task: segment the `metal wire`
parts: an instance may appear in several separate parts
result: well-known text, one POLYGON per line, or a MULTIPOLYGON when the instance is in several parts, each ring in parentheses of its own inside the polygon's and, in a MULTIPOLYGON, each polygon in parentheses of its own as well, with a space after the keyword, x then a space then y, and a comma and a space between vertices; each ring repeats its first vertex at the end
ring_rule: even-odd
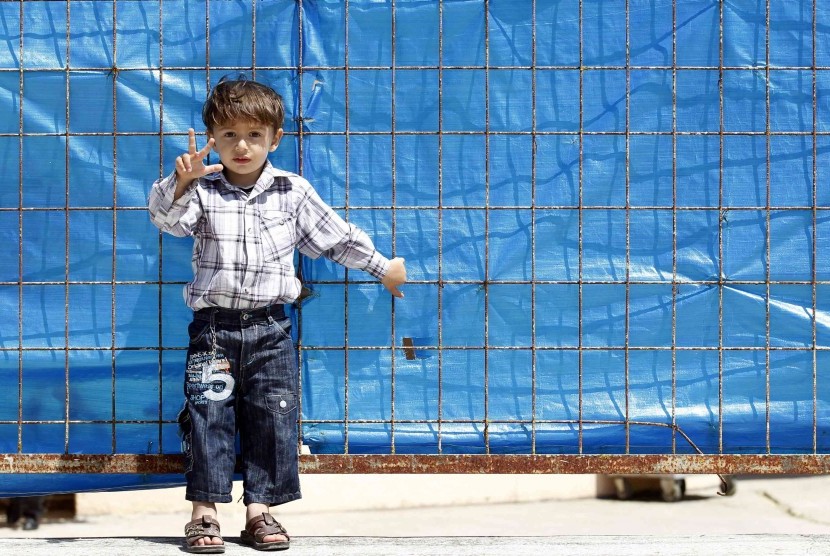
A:
POLYGON ((584 390, 583 371, 584 367, 583 350, 583 302, 584 298, 583 283, 584 274, 583 261, 584 257, 583 234, 584 182, 584 22, 583 17, 584 9, 583 0, 579 0, 579 82, 579 149, 578 182, 578 329, 578 454, 584 454, 584 390))
POLYGON ((812 448, 813 453, 817 453, 818 449, 817 437, 818 419, 817 401, 818 397, 817 358, 817 329, 816 325, 817 311, 817 297, 816 293, 817 275, 817 207, 818 203, 817 188, 818 179, 817 168, 817 106, 816 44, 817 40, 816 28, 817 2, 814 1, 812 7, 812 48, 811 52, 812 64, 812 181, 812 258, 811 263, 812 299, 811 331, 812 337, 812 393, 813 397, 812 412, 813 429, 812 448))
MULTIPOLYGON (((390 18, 391 38, 390 54, 392 63, 391 76, 391 180, 392 187, 391 196, 391 250, 392 257, 396 255, 397 238, 396 234, 397 228, 397 197, 396 192, 397 188, 396 159, 396 116, 397 112, 396 97, 397 90, 396 85, 396 17, 397 17, 395 0, 391 0, 390 18)), ((391 354, 390 403, 390 453, 395 455, 396 449, 395 427, 396 423, 396 382, 397 358, 394 349, 391 354)), ((393 346, 397 343, 397 339, 395 320, 395 301, 393 297, 391 313, 391 336, 393 346)))
POLYGON ((537 352, 535 348, 537 343, 536 330, 536 283, 537 279, 536 268, 536 206, 537 202, 536 191, 537 161, 537 112, 536 108, 537 86, 537 80, 535 68, 537 62, 536 11, 536 3, 532 2, 531 25, 532 38, 531 43, 531 67, 534 68, 531 73, 531 128, 532 132, 531 175, 531 249, 532 256, 531 261, 531 390, 531 453, 537 453, 537 447, 537 352))
MULTIPOLYGON (((437 301, 438 344, 443 346, 443 312, 444 308, 443 299, 444 279, 443 266, 444 216, 443 197, 443 133, 444 129, 443 118, 444 105, 443 100, 443 42, 444 0, 438 0, 438 7, 438 112, 438 158, 439 162, 437 170, 438 174, 438 238, 437 251, 438 255, 437 270, 437 278, 438 282, 437 301)), ((439 453, 443 453, 443 413, 444 393, 443 389, 444 373, 444 351, 438 350, 438 368, 437 449, 439 453)))
MULTIPOLYGON (((160 136, 164 128, 164 28, 163 16, 164 10, 163 0, 159 0, 159 12, 158 16, 159 34, 159 124, 158 131, 160 136)), ((163 450, 163 431, 165 422, 163 410, 164 404, 164 389, 159 386, 158 425, 158 453, 161 454, 163 450)), ((158 267, 158 279, 160 285, 163 280, 163 243, 161 234, 159 234, 157 246, 159 254, 158 267)), ((164 350, 158 349, 158 384, 162 385, 164 376, 163 369, 164 359, 163 361, 164 350)), ((158 322, 163 322, 163 290, 159 285, 157 298, 158 310, 158 322)), ((159 140, 159 162, 158 175, 164 175, 164 141, 159 140)), ((157 338, 159 347, 163 345, 162 329, 159 325, 157 338)))
POLYGON ((630 119, 631 105, 631 73, 630 66, 631 58, 630 35, 630 7, 629 0, 625 0, 625 57, 626 61, 625 78, 625 214, 625 306, 624 339, 625 344, 624 355, 624 372, 625 406, 624 414, 625 426, 625 450, 628 454, 631 449, 630 437, 631 433, 629 421, 630 417, 630 359, 629 355, 630 339, 630 267, 631 263, 630 200, 631 179, 630 175, 631 159, 630 137, 631 125, 630 119))
POLYGON ((724 78, 723 67, 724 58, 723 5, 721 2, 718 7, 719 25, 719 78, 718 82, 719 102, 719 147, 718 200, 719 215, 718 222, 718 453, 723 455, 723 380, 724 376, 723 365, 724 330, 723 323, 723 294, 724 286, 723 253, 724 192, 723 184, 724 166, 724 89, 723 82, 724 78))
MULTIPOLYGON (((345 58, 344 77, 344 95, 346 107, 344 117, 345 153, 344 157, 345 175, 345 190, 344 197, 347 208, 349 204, 350 184, 350 108, 349 49, 349 4, 346 0, 344 6, 344 54, 345 58)), ((349 323, 348 318, 349 306, 348 287, 343 287, 344 303, 344 403, 344 454, 349 454, 349 424, 354 421, 349 418, 350 405, 349 400, 349 323)), ((344 269, 345 281, 349 281, 349 269, 344 269)), ((349 215, 348 208, 344 210, 347 222, 349 215)))
POLYGON ((677 156, 677 17, 677 4, 673 1, 672 8, 672 46, 671 50, 672 64, 672 283, 671 342, 671 413, 672 435, 672 452, 676 454, 677 446, 676 430, 677 424, 677 359, 676 355, 677 341, 677 296, 678 290, 677 283, 677 156))
POLYGON ((484 444, 485 454, 490 454, 490 371, 489 358, 487 354, 490 342, 490 324, 489 320, 490 312, 490 210, 490 151, 490 66, 489 4, 488 0, 484 0, 484 50, 485 62, 484 66, 485 86, 485 172, 484 187, 485 191, 484 250, 485 255, 484 272, 484 348, 485 352, 484 363, 484 444))
MULTIPOLYGON (((20 186, 18 196, 18 250, 18 275, 20 279, 18 286, 18 346, 23 347, 23 287, 22 283, 23 271, 23 240, 24 222, 22 208, 24 204, 23 187, 20 186)), ((24 173, 23 159, 22 155, 23 151, 24 91, 24 75, 22 70, 19 70, 19 133, 18 150, 19 154, 18 167, 18 183, 22 185, 24 173)), ((21 349, 18 353, 18 383, 17 434, 17 452, 22 453, 23 449, 22 445, 23 397, 23 353, 21 349)), ((23 60, 24 11, 22 1, 19 8, 20 24, 19 49, 18 59, 23 60)))
MULTIPOLYGON (((766 229, 765 248, 766 255, 765 268, 766 285, 765 312, 765 344, 768 349, 771 341, 770 329, 770 295, 771 259, 772 252, 771 245, 770 207, 771 199, 770 169, 771 151, 771 140, 769 136, 770 128, 770 76, 769 72, 770 60, 770 2, 766 0, 765 11, 765 114, 766 149, 765 180, 766 197, 765 218, 766 229)), ((770 431, 770 351, 766 348, 765 353, 765 428, 766 450, 767 455, 771 452, 770 431)))

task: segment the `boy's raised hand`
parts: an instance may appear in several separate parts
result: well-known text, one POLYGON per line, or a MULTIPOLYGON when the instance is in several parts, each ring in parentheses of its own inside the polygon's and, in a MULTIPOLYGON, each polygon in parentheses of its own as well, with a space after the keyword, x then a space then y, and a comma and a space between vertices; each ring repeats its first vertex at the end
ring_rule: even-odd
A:
POLYGON ((208 155, 214 144, 215 140, 211 137, 203 149, 197 151, 196 146, 195 131, 191 128, 188 130, 189 140, 188 152, 176 158, 177 189, 182 192, 190 185, 193 180, 214 172, 219 172, 223 170, 223 164, 204 165, 204 160, 208 155))
POLYGON ((381 282, 384 286, 394 297, 403 298, 404 294, 397 288, 406 282, 406 278, 405 259, 397 257, 390 261, 390 265, 386 274, 381 280, 381 282))

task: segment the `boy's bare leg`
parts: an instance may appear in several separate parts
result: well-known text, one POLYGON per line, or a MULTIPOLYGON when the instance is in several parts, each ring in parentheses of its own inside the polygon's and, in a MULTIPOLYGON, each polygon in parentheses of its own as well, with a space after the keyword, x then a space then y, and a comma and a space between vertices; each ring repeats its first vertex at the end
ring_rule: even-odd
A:
MULTIPOLYGON (((246 509, 246 524, 253 518, 262 514, 263 513, 269 513, 269 506, 265 504, 255 503, 250 503, 246 509)), ((264 537, 262 542, 271 542, 287 540, 285 536, 280 534, 278 535, 267 535, 264 537)))
MULTIPOLYGON (((204 516, 217 517, 217 512, 215 503, 209 502, 197 502, 195 500, 192 504, 192 511, 191 520, 197 519, 204 516)), ((194 546, 211 545, 222 545, 223 543, 222 539, 218 537, 211 537, 207 536, 196 540, 193 544, 194 546)))

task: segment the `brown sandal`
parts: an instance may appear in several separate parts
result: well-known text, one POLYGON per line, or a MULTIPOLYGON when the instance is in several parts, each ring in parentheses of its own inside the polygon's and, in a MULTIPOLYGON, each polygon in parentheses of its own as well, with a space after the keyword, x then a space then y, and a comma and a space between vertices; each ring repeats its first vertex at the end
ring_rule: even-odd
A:
POLYGON ((280 550, 288 549, 290 544, 290 538, 283 526, 278 522, 268 513, 264 513, 251 519, 246 525, 245 530, 241 531, 241 542, 254 548, 261 551, 280 550), (286 540, 263 542, 264 537, 270 535, 284 535, 286 540))
POLYGON ((196 545, 194 544, 198 539, 206 537, 216 537, 222 540, 219 523, 210 516, 206 515, 188 522, 185 527, 186 547, 187 551, 193 553, 225 553, 225 548, 224 543, 219 545, 196 545))

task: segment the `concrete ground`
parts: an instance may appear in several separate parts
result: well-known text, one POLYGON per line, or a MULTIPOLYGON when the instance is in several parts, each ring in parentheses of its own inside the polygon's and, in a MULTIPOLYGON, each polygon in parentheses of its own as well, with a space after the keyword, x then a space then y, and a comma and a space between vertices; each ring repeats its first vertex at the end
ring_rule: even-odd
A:
MULTIPOLYGON (((532 554, 565 552, 569 554, 753 554, 830 554, 830 514, 826 511, 830 482, 827 477, 738 478, 735 496, 719 497, 716 476, 688 476, 686 496, 681 502, 663 502, 656 493, 645 492, 631 500, 597 499, 593 476, 335 476, 304 477, 304 500, 279 507, 275 513, 293 536, 291 554, 477 554, 532 554)), ((0 554, 62 555, 127 554, 131 556, 180 554, 182 528, 189 516, 179 488, 154 491, 82 495, 99 499, 80 501, 76 519, 47 521, 35 532, 0 527, 0 554), (119 518, 114 512, 126 504, 133 507, 119 518)), ((226 554, 252 554, 251 549, 237 543, 245 509, 235 502, 219 508, 228 547, 226 554)))

